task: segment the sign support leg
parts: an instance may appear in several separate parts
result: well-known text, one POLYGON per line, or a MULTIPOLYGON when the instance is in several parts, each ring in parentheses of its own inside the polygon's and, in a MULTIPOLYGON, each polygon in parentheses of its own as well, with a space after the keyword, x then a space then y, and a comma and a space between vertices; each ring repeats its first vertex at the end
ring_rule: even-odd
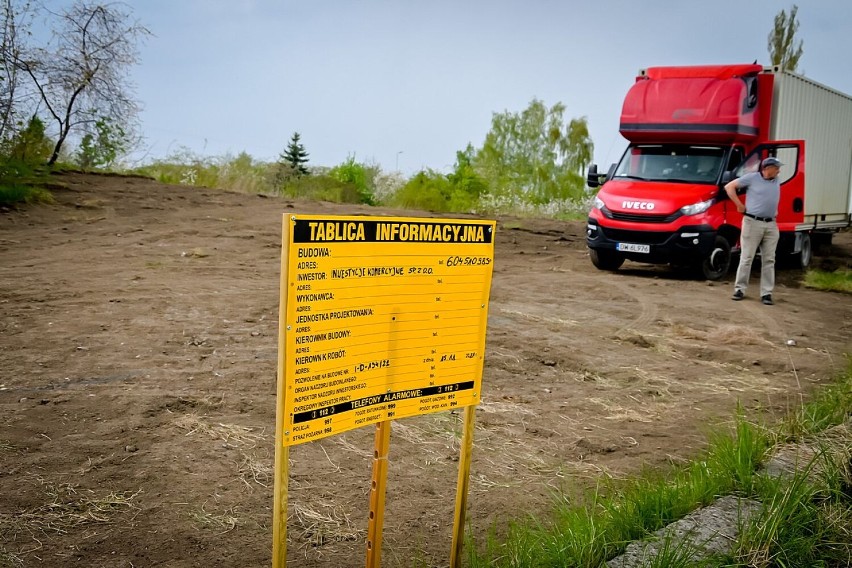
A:
POLYGON ((286 562, 286 525, 287 517, 286 512, 287 496, 289 447, 283 445, 282 441, 277 440, 275 456, 273 523, 273 568, 285 568, 286 562))
POLYGON ((470 405, 465 407, 463 422, 464 420, 462 443, 460 450, 460 455, 454 518, 454 524, 450 563, 450 568, 461 568, 462 551, 464 536, 464 529, 469 483, 470 460, 472 451, 474 428, 475 405, 470 405))
POLYGON ((278 339, 276 417, 274 468, 273 511, 273 543, 272 568, 286 568, 286 546, 287 498, 289 474, 289 447, 284 444, 284 427, 286 415, 285 379, 286 373, 286 352, 285 330, 287 329, 285 303, 288 296, 288 272, 289 228, 287 215, 282 215, 282 246, 280 291, 281 305, 279 309, 279 335, 278 339))
POLYGON ((390 443, 391 420, 379 422, 376 426, 374 455, 370 499, 370 506, 367 543, 366 568, 379 568, 381 564, 381 553, 383 521, 387 480, 389 443, 390 443))

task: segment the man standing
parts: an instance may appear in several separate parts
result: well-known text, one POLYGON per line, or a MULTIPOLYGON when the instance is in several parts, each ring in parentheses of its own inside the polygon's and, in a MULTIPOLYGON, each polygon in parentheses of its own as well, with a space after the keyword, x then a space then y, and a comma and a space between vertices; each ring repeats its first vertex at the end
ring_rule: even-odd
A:
POLYGON ((739 212, 743 213, 741 240, 741 255, 732 299, 738 301, 743 299, 747 288, 753 259, 759 246, 761 251, 761 271, 760 292, 763 305, 773 305, 772 294, 775 282, 775 255, 779 237, 779 231, 775 221, 780 197, 780 183, 778 176, 782 163, 773 156, 762 160, 759 172, 749 173, 726 184, 724 188, 739 212), (748 195, 747 204, 743 204, 737 194, 739 190, 748 195))

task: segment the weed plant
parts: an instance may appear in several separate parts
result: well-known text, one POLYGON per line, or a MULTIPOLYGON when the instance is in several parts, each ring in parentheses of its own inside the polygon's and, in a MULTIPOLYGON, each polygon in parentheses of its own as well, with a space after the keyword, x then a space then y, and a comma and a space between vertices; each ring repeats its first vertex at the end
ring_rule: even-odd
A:
POLYGON ((789 415, 779 430, 780 441, 796 441, 822 431, 831 426, 841 423, 847 419, 852 409, 852 359, 846 372, 835 382, 822 388, 814 394, 810 402, 799 407, 789 415))

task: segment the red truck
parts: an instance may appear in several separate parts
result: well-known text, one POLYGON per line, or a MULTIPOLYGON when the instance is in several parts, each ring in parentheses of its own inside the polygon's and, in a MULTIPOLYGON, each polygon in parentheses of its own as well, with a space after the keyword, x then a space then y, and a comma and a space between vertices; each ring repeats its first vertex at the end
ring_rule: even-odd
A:
POLYGON ((852 97, 792 73, 752 64, 710 66, 654 67, 642 70, 625 97, 620 120, 620 133, 630 142, 620 161, 609 168, 605 175, 594 165, 590 166, 587 181, 590 188, 600 187, 587 221, 587 243, 593 265, 602 270, 616 270, 627 260, 656 264, 690 265, 696 267, 705 278, 716 281, 727 275, 733 255, 738 252, 742 218, 721 187, 730 180, 757 169, 760 160, 773 155, 782 161, 782 189, 777 220, 781 235, 778 252, 794 254, 803 268, 811 261, 812 241, 830 242, 832 233, 852 223, 852 97))

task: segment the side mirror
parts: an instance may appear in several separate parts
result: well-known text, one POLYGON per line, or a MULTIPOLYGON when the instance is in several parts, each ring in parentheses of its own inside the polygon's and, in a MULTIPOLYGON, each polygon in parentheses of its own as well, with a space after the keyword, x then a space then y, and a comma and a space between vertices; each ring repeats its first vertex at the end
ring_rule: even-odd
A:
POLYGON ((725 185, 734 179, 732 171, 724 171, 721 178, 720 184, 724 186, 725 185))
POLYGON ((590 164, 587 174, 587 185, 591 188, 596 188, 601 185, 600 180, 601 174, 598 173, 598 168, 596 164, 590 164))

